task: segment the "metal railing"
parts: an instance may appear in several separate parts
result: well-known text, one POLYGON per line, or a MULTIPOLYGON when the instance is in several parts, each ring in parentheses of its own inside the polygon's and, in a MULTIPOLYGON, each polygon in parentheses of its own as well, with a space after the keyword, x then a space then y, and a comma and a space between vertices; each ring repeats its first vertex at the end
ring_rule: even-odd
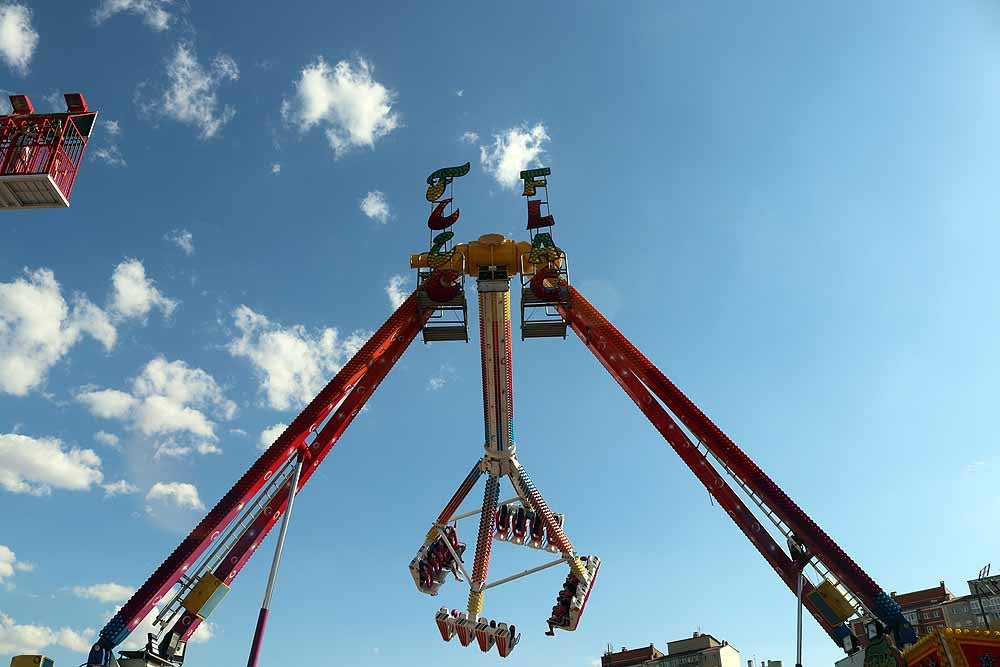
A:
MULTIPOLYGON (((795 534, 776 513, 747 485, 745 481, 730 468, 722 459, 709 449, 700 439, 694 438, 695 446, 699 453, 708 460, 710 456, 715 460, 744 493, 760 510, 786 539, 793 538, 795 534)), ((816 555, 811 555, 808 564, 820 578, 833 584, 855 610, 855 618, 859 618, 870 614, 862 602, 847 588, 840 581, 825 565, 816 555)))
POLYGON ((217 540, 215 546, 204 555, 194 569, 194 575, 181 575, 173 595, 154 620, 153 625, 162 627, 160 632, 172 626, 182 607, 182 601, 204 575, 215 570, 233 547, 247 532, 256 518, 260 515, 280 489, 289 483, 296 467, 296 457, 291 456, 258 494, 236 521, 231 524, 224 536, 217 540))
POLYGON ((4 119, 0 128, 0 175, 50 175, 63 195, 68 198, 72 189, 75 178, 87 141, 71 117, 63 115, 4 119))

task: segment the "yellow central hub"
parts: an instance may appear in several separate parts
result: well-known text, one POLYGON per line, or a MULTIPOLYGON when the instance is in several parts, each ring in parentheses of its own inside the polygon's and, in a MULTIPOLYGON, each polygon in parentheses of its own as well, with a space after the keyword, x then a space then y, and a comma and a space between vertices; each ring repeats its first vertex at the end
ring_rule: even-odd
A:
MULTIPOLYGON (((481 268, 496 267, 506 267, 509 277, 519 273, 533 274, 537 269, 549 265, 548 260, 536 264, 529 263, 528 258, 532 247, 530 242, 509 240, 500 234, 485 234, 475 241, 455 245, 451 261, 438 269, 446 267, 458 271, 462 271, 471 276, 478 276, 481 268)), ((427 252, 410 256, 410 268, 430 268, 427 252)))

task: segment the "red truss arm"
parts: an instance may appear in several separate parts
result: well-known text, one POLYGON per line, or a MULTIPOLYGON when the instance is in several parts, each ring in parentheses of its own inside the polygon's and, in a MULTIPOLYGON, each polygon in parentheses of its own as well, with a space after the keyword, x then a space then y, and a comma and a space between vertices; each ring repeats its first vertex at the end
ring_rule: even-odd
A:
MULTIPOLYGON (((352 390, 327 423, 321 428, 313 442, 308 447, 307 464, 302 470, 298 490, 303 487, 367 401, 420 330, 420 323, 416 321, 403 327, 398 337, 352 390)), ((267 510, 259 514, 244 535, 230 548, 213 572, 214 576, 230 585, 271 529, 277 523, 287 507, 290 483, 284 485, 269 502, 267 510)), ((203 619, 185 609, 171 630, 180 635, 183 640, 187 641, 203 619)))
MULTIPOLYGON (((815 556, 819 558, 842 583, 868 607, 872 608, 881 589, 741 450, 636 348, 574 288, 570 287, 570 304, 557 306, 560 312, 581 339, 643 412, 791 589, 795 590, 797 566, 758 521, 657 400, 654 395, 716 456, 738 476, 784 522, 815 556)), ((829 634, 834 629, 812 604, 808 594, 811 588, 807 580, 803 591, 804 603, 829 634)))
MULTIPOLYGON (((422 324, 415 298, 412 294, 388 319, 261 456, 125 604, 100 633, 99 645, 109 650, 121 643, 248 503, 294 452, 306 449, 312 461, 303 471, 299 487, 303 486, 385 375, 417 334, 422 324), (346 396, 343 405, 308 446, 305 441, 330 415, 346 396)), ((276 512, 261 514, 258 539, 241 540, 233 546, 220 567, 231 565, 223 580, 231 579, 240 569, 277 518, 287 502, 287 487, 270 501, 276 512)), ((195 624, 190 620, 184 634, 189 635, 195 624)))

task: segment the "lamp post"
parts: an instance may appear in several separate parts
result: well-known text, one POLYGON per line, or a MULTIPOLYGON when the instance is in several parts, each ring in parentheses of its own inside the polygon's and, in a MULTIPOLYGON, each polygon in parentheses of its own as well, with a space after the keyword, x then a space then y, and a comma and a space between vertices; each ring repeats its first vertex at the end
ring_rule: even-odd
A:
POLYGON ((248 661, 248 667, 257 667, 258 659, 272 595, 289 523, 295 497, 297 494, 299 482, 306 456, 306 452, 297 452, 294 471, 289 486, 287 503, 282 521, 266 586, 264 598, 259 614, 248 661))
POLYGON ((790 535, 787 539, 790 555, 797 568, 797 584, 796 588, 797 606, 796 649, 796 667, 802 667, 802 596, 804 581, 804 569, 810 558, 807 547, 794 535, 790 535))

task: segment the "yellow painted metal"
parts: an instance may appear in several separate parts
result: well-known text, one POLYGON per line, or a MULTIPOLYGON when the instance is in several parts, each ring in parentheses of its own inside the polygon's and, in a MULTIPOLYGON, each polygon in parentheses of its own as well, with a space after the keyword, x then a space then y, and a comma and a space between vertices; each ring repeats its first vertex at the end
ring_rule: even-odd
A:
POLYGON ((39 655, 23 655, 19 656, 14 656, 11 661, 10 667, 39 667, 45 659, 45 656, 39 655))
POLYGON ((229 588, 224 582, 216 577, 211 573, 206 573, 198 582, 188 595, 184 599, 181 604, 186 609, 192 613, 202 617, 200 613, 205 605, 216 593, 221 588, 229 588))
POLYGON ((470 591, 468 601, 468 617, 473 620, 478 619, 484 607, 484 593, 481 591, 470 591))
MULTIPOLYGON (((531 244, 525 241, 516 241, 506 238, 499 234, 487 234, 474 241, 464 244, 458 244, 453 248, 454 254, 446 264, 448 268, 460 271, 464 268, 467 275, 478 276, 481 267, 497 266, 506 267, 509 277, 519 273, 522 265, 522 257, 531 252, 531 244)), ((437 258, 432 258, 429 253, 410 255, 410 268, 441 268, 433 265, 441 261, 437 258)))
POLYGON ((855 609, 851 604, 841 593, 831 581, 825 580, 817 587, 815 591, 827 604, 834 613, 843 621, 850 617, 855 613, 855 609))
POLYGON ((572 572, 580 581, 587 581, 587 572, 586 567, 578 556, 574 556, 569 563, 572 572))

